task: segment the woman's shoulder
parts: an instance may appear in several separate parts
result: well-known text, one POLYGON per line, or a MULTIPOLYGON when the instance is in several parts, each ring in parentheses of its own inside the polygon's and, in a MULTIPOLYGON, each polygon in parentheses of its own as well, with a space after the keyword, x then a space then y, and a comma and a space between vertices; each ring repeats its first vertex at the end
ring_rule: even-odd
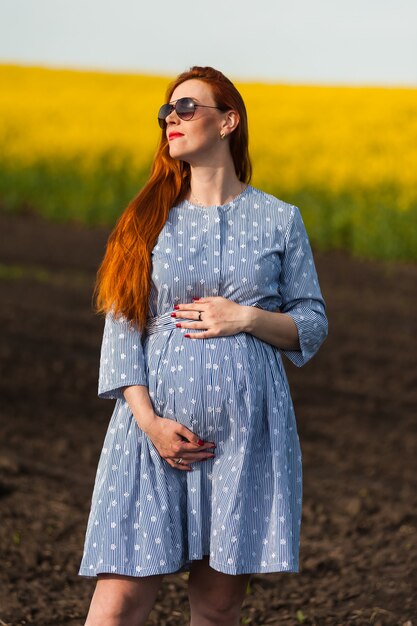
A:
POLYGON ((299 212, 298 207, 272 194, 255 187, 251 187, 252 194, 251 195, 252 203, 255 208, 267 207, 275 214, 281 215, 281 217, 289 219, 293 216, 295 212, 299 212))

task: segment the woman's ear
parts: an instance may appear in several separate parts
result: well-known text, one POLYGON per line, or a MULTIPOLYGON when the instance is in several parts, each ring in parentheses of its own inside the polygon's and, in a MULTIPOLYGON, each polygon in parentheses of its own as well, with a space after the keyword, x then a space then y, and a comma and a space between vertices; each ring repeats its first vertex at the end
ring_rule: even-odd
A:
POLYGON ((233 110, 226 111, 226 113, 222 123, 221 130, 227 135, 231 133, 235 130, 239 123, 240 119, 238 112, 233 110))

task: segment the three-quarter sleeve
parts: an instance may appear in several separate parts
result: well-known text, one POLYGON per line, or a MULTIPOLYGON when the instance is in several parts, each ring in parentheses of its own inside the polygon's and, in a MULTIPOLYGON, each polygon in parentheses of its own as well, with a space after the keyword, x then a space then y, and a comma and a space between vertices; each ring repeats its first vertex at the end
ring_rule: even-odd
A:
POLYGON ((328 332, 328 323, 325 310, 325 303, 321 293, 316 270, 308 237, 299 209, 293 205, 285 237, 285 246, 281 261, 280 292, 282 299, 280 311, 291 316, 297 327, 300 346, 300 350, 281 350, 296 366, 301 367, 315 354, 326 337, 328 332))
POLYGON ((98 392, 99 398, 112 399, 118 399, 123 397, 122 388, 133 385, 148 385, 148 375, 144 356, 141 333, 124 317, 115 317, 110 312, 106 316, 101 350, 98 392))

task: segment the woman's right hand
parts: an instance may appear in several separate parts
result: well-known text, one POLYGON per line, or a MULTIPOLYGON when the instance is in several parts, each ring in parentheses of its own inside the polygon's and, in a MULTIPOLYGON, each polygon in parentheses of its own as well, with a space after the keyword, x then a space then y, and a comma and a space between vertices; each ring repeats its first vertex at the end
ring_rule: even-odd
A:
POLYGON ((142 385, 134 385, 123 388, 124 396, 130 407, 137 424, 149 438, 162 458, 173 468, 181 470, 191 471, 190 463, 203 461, 214 457, 215 443, 202 441, 199 437, 190 430, 174 420, 158 416, 154 411, 147 387, 142 385))
POLYGON ((214 457, 215 443, 201 440, 198 436, 186 427, 173 420, 159 416, 154 413, 154 419, 149 422, 146 427, 145 433, 150 439, 160 455, 170 466, 176 469, 188 471, 193 470, 190 466, 192 463, 206 460, 214 457))

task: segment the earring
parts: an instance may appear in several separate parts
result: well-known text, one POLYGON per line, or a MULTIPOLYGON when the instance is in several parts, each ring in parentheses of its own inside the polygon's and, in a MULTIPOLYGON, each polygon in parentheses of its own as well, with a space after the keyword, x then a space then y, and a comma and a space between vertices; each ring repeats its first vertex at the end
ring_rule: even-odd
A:
POLYGON ((225 135, 224 131, 221 131, 220 134, 220 138, 223 140, 225 137, 225 135))

